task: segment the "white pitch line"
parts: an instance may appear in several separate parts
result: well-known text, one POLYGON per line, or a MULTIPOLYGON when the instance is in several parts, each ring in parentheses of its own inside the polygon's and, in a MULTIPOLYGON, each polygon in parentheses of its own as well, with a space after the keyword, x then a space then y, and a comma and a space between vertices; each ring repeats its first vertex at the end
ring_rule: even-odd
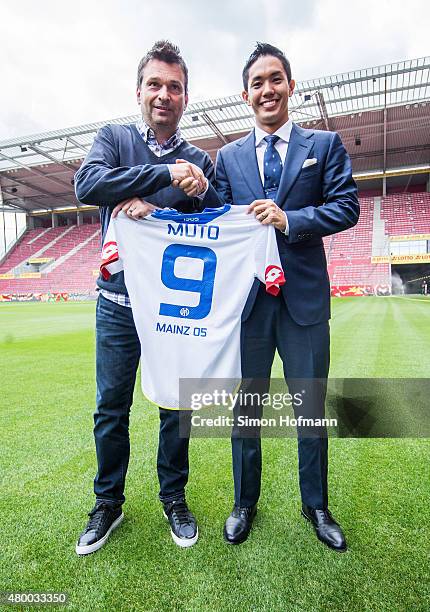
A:
MULTIPOLYGON (((425 303, 426 299, 414 298, 409 298, 401 296, 390 296, 398 299, 414 301, 418 301, 422 303, 425 303)), ((430 302, 430 298, 428 298, 429 304, 430 302)))

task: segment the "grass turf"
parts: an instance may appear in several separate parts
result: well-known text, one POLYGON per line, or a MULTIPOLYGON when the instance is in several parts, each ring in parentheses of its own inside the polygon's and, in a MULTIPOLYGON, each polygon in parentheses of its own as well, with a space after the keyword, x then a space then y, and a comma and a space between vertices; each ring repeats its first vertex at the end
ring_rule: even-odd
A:
MULTIPOLYGON (((95 467, 92 427, 94 396, 94 303, 68 303, 60 304, 0 304, 0 327, 1 401, 0 590, 67 591, 71 610, 241 610, 361 610, 428 610, 430 605, 429 572, 429 445, 426 439, 334 439, 330 441, 330 507, 346 531, 350 551, 340 556, 318 542, 310 526, 299 515, 296 444, 292 439, 263 439, 264 467, 262 496, 254 528, 248 542, 235 548, 222 541, 222 527, 233 500, 229 440, 193 439, 190 446, 191 474, 187 498, 199 521, 200 540, 192 549, 179 549, 172 541, 157 498, 156 458, 158 413, 136 390, 131 423, 132 452, 127 483, 126 519, 102 550, 85 558, 76 557, 74 544, 93 502, 91 491, 95 467)), ((333 301, 331 377, 430 377, 430 304, 423 300, 403 298, 346 298, 333 301)), ((278 359, 274 365, 274 375, 280 376, 282 369, 278 359)))

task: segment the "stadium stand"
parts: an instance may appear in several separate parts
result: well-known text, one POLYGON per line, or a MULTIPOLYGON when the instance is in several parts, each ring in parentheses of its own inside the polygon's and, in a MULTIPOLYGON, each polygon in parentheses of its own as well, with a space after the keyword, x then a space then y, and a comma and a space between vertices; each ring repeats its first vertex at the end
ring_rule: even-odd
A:
POLYGON ((424 193, 408 193, 391 195, 382 198, 381 215, 385 221, 387 230, 389 235, 422 234, 430 232, 430 193, 422 192, 424 193))
POLYGON ((386 263, 378 264, 372 264, 371 259, 373 250, 372 245, 374 206, 374 198, 360 198, 360 216, 358 224, 350 229, 330 237, 326 242, 328 269, 331 285, 337 286, 358 285, 371 286, 388 283, 389 267, 386 263))
POLYGON ((16 243, 14 247, 0 267, 0 274, 8 273, 12 272, 14 268, 26 262, 31 256, 35 257, 38 252, 43 252, 42 250, 49 245, 64 232, 65 227, 58 227, 56 228, 43 228, 27 231, 24 235, 20 242, 16 243))
MULTIPOLYGON (((9 255, 0 267, 0 274, 6 274, 12 277, 0 279, 0 293, 19 293, 51 291, 55 292, 94 293, 95 287, 95 276, 98 270, 100 253, 100 227, 97 223, 88 225, 31 230, 25 233, 21 241, 9 255), (48 260, 40 273, 40 277, 26 278, 25 267, 28 262, 36 258, 44 258, 48 260)), ((324 238, 330 283, 335 286, 356 285, 371 286, 389 283, 389 263, 372 263, 372 255, 376 252, 372 241, 374 225, 375 207, 375 198, 360 198, 361 215, 357 225, 346 231, 324 238)), ((392 195, 382 198, 380 220, 385 222, 385 235, 387 239, 392 235, 421 234, 430 232, 430 193, 414 193, 392 195)))
POLYGON ((0 279, 0 293, 13 293, 66 292, 88 294, 94 294, 95 288, 95 276, 99 267, 100 251, 100 224, 89 224, 80 226, 58 227, 47 230, 29 230, 23 237, 21 241, 1 266, 0 273, 9 277, 0 279), (38 258, 43 258, 47 260, 40 272, 23 272, 23 268, 27 263, 38 258))

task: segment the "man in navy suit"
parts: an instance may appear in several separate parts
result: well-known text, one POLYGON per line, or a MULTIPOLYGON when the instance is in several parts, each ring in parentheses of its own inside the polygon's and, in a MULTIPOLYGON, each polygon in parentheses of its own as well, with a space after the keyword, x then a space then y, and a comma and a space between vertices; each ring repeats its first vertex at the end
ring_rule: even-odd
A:
MULTIPOLYGON (((356 186, 352 177, 351 162, 337 133, 304 129, 289 120, 288 103, 295 86, 289 63, 282 51, 268 44, 258 43, 243 70, 243 98, 254 112, 256 125, 249 135, 225 146, 218 153, 216 168, 217 190, 222 199, 235 205, 246 205, 261 223, 275 226, 280 255, 286 279, 281 296, 275 297, 267 294, 259 281, 255 281, 243 313, 242 336, 242 378, 254 380, 259 391, 268 390, 274 354, 277 348, 283 363, 284 374, 292 394, 304 388, 298 379, 306 379, 312 400, 307 402, 307 408, 295 408, 296 416, 323 416, 329 361, 330 288, 322 237, 350 228, 357 223, 359 212, 356 186)), ((341 528, 329 512, 327 489, 327 436, 324 428, 316 435, 305 435, 298 430, 299 476, 303 514, 313 525, 319 539, 335 550, 346 551, 346 543, 341 528)), ((242 543, 249 535, 260 492, 261 474, 261 445, 259 436, 246 436, 236 425, 232 437, 232 447, 235 503, 224 529, 224 536, 228 543, 242 543)), ((235 406, 236 417, 247 407, 235 406)))

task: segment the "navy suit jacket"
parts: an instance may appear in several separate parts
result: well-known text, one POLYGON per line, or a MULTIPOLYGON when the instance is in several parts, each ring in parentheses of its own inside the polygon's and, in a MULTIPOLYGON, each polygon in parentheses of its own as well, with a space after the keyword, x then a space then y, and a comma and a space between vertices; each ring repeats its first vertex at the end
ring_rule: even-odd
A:
MULTIPOLYGON (((352 176, 351 162, 338 134, 333 132, 304 129, 294 124, 293 125, 276 202, 287 214, 289 229, 288 236, 276 230, 278 246, 286 280, 282 293, 291 316, 299 325, 310 325, 326 321, 330 318, 330 286, 322 237, 350 228, 357 223, 359 215, 357 188, 352 176), (316 163, 302 167, 306 159, 317 159, 316 163)), ((265 198, 256 157, 254 129, 249 135, 226 145, 218 152, 216 166, 217 191, 224 201, 236 205, 249 205, 253 200, 265 198)), ((242 316, 243 321, 249 316, 258 290, 258 281, 255 281, 242 316)))

